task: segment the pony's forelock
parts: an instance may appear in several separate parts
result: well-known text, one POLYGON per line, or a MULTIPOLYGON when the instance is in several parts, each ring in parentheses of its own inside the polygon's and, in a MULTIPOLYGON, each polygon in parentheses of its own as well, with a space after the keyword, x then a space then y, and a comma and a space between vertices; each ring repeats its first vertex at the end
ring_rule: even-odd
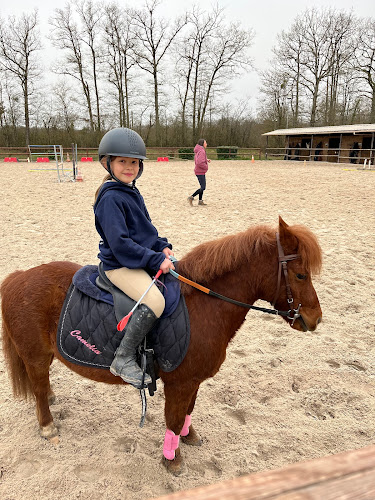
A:
POLYGON ((287 228, 298 240, 298 251, 302 261, 312 275, 320 275, 322 264, 322 251, 316 236, 306 227, 302 225, 294 225, 287 228))

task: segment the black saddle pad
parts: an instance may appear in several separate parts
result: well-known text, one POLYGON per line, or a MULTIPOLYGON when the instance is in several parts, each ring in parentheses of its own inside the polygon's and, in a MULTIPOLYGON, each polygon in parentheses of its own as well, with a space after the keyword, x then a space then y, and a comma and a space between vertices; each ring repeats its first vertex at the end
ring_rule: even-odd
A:
MULTIPOLYGON (((114 357, 115 352, 125 332, 117 332, 117 323, 113 306, 105 301, 95 299, 85 294, 72 283, 67 293, 60 316, 57 334, 57 344, 60 354, 69 361, 84 366, 108 369, 114 357)), ((147 343, 154 351, 154 356, 162 370, 168 372, 172 371, 179 366, 186 354, 190 339, 190 326, 189 317, 184 297, 181 295, 176 309, 168 317, 160 318, 147 337, 147 343)))

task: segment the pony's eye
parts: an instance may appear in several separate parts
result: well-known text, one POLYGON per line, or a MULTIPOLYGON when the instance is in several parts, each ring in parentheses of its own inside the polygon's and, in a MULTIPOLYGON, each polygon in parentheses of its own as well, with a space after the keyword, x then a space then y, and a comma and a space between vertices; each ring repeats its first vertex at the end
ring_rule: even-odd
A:
POLYGON ((298 274, 300 273, 296 274, 297 279, 301 280, 305 280, 307 279, 307 275, 303 274, 298 274))

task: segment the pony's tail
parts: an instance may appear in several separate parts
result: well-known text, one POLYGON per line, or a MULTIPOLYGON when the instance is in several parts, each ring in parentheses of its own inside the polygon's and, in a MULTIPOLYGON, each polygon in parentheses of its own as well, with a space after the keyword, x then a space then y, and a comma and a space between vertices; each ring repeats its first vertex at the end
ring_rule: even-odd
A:
POLYGON ((3 282, 0 290, 2 301, 2 348, 8 372, 12 385, 14 397, 26 399, 33 396, 33 393, 30 379, 26 370, 26 367, 24 362, 18 353, 11 338, 10 329, 6 321, 5 306, 7 302, 7 289, 14 276, 23 271, 17 271, 7 277, 3 282))

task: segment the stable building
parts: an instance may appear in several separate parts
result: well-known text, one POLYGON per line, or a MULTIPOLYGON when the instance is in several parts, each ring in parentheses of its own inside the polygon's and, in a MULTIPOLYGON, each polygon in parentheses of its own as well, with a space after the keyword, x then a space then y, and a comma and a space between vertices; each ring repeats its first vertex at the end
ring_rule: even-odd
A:
POLYGON ((266 150, 266 159, 269 157, 282 157, 287 160, 312 161, 322 161, 360 164, 367 163, 374 165, 375 155, 375 142, 374 138, 375 132, 375 124, 357 124, 353 125, 281 129, 262 134, 267 137, 266 150), (285 136, 285 148, 269 147, 269 137, 274 136, 285 136))

